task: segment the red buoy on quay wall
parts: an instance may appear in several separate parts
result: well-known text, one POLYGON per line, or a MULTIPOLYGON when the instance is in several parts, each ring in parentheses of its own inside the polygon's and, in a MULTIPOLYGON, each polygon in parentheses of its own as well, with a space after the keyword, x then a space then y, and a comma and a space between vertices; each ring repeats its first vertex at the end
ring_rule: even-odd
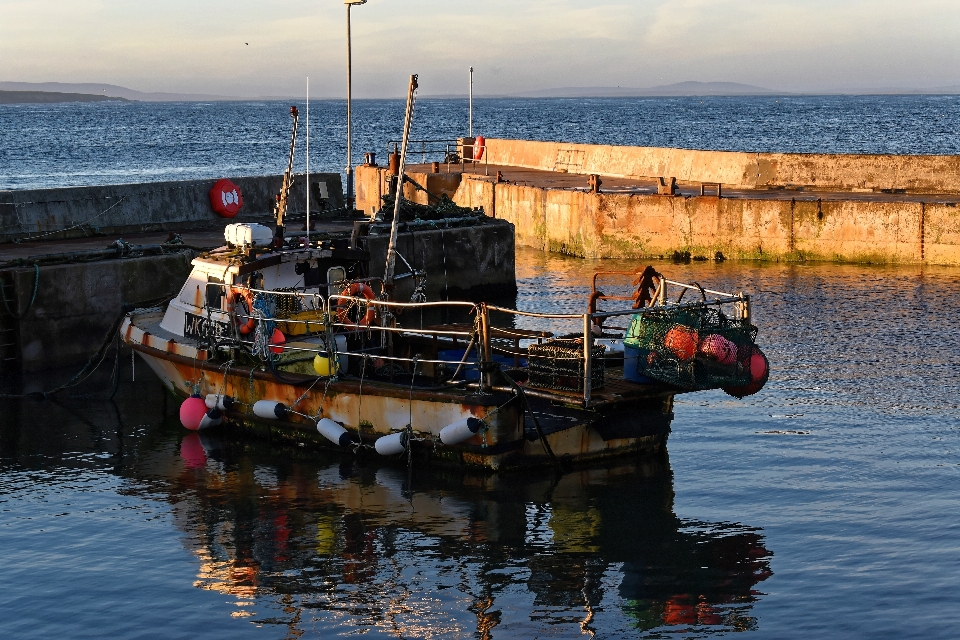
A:
POLYGON ((243 203, 242 193, 238 187, 228 179, 221 179, 215 183, 209 193, 211 205, 214 212, 223 217, 228 218, 232 218, 236 216, 243 203))

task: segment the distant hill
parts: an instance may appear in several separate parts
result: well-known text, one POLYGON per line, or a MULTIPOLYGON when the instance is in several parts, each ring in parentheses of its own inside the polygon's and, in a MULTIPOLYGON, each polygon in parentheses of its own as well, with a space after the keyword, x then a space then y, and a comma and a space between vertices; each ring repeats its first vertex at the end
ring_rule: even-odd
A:
MULTIPOLYGON (((115 85, 92 83, 62 83, 56 82, 36 83, 0 81, 0 91, 63 92, 71 92, 106 97, 148 102, 227 101, 249 100, 258 98, 216 95, 212 94, 190 94, 155 92, 142 92, 115 85)), ((281 99, 279 98, 259 98, 260 99, 281 99)))
POLYGON ((38 91, 14 91, 0 90, 0 104, 58 103, 69 102, 92 102, 115 101, 129 102, 129 100, 117 97, 79 93, 73 93, 38 91))
POLYGON ((516 97, 653 97, 684 96, 735 96, 758 95, 782 95, 786 92, 745 84, 730 82, 702 82, 689 81, 672 84, 643 88, 619 87, 564 87, 529 91, 511 94, 516 97))

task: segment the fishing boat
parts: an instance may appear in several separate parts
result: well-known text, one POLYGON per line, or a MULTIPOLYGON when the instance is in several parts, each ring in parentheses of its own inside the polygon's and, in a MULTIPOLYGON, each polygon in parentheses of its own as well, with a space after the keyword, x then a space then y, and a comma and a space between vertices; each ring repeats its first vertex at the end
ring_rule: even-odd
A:
MULTIPOLYGON (((370 255, 361 236, 346 240, 316 240, 284 232, 284 211, 295 146, 292 141, 287 173, 278 199, 276 228, 255 224, 228 224, 223 247, 200 255, 179 294, 164 307, 131 311, 120 328, 122 339, 141 356, 171 391, 185 398, 179 416, 187 429, 242 428, 301 443, 319 443, 354 454, 498 470, 535 465, 559 465, 662 450, 670 430, 674 395, 719 387, 738 397, 756 392, 766 381, 769 365, 757 345, 748 294, 725 293, 668 279, 650 266, 636 273, 598 272, 582 313, 543 313, 472 301, 427 301, 416 291, 409 302, 396 299, 396 280, 417 273, 396 274, 396 242, 402 197, 396 198, 383 277, 370 276, 370 255), (606 296, 598 288, 605 277, 634 277, 631 295, 606 296)), ((403 176, 415 80, 411 82, 399 175, 403 176)))

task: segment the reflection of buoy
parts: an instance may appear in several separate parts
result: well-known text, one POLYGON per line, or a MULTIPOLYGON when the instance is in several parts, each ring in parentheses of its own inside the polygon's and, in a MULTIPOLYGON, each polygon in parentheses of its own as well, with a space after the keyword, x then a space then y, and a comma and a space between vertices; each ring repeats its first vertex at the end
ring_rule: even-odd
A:
POLYGON ((408 439, 406 431, 402 431, 383 436, 376 440, 375 445, 376 451, 381 455, 387 456, 400 454, 405 451, 408 439))
POLYGON ((206 465, 207 457, 198 434, 192 433, 186 435, 181 443, 180 451, 180 455, 184 462, 186 467, 192 469, 202 468, 206 465))
MULTIPOLYGON (((279 329, 275 329, 272 336, 271 341, 271 345, 282 345, 285 343, 286 339, 283 333, 279 329)), ((269 348, 272 353, 277 354, 282 354, 285 349, 281 346, 270 346, 269 348)))
POLYGON ((223 423, 223 416, 221 410, 215 408, 207 410, 199 424, 199 429, 201 430, 218 426, 223 423))
POLYGON ((769 363, 765 355, 755 344, 748 352, 750 356, 742 357, 740 363, 750 375, 752 381, 747 385, 736 387, 724 387, 723 390, 730 395, 738 398, 742 398, 756 393, 763 388, 769 377, 769 363))
POLYGON ((348 431, 343 426, 328 418, 323 418, 318 421, 317 426, 318 432, 333 443, 343 447, 350 445, 353 441, 348 431))
POLYGON ((270 419, 282 419, 286 417, 287 409, 283 403, 269 400, 261 400, 254 403, 253 410, 258 417, 270 419))
POLYGON ((697 331, 680 325, 675 325, 666 334, 664 340, 664 346, 672 352, 681 360, 689 360, 695 355, 699 338, 697 331))
POLYGON ((180 421, 185 428, 195 431, 200 428, 200 424, 207 410, 205 403, 202 397, 198 395, 190 395, 181 405, 179 413, 180 421))
POLYGON ((439 437, 442 442, 447 445, 456 444, 465 441, 480 431, 484 422, 474 417, 470 417, 446 426, 439 432, 439 437))
POLYGON ((236 401, 231 396, 215 394, 208 394, 205 399, 205 406, 210 409, 218 409, 222 411, 227 411, 231 410, 236 401))

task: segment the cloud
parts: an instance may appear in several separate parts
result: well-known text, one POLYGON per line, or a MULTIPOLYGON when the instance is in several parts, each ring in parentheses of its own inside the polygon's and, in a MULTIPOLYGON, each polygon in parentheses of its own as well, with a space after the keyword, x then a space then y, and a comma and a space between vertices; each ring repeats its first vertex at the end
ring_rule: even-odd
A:
MULTIPOLYGON (((960 84, 960 2, 941 0, 915 0, 907 7, 895 0, 643 0, 623 1, 587 0, 373 0, 353 9, 354 85, 357 97, 402 96, 409 73, 420 72, 425 93, 463 93, 467 66, 477 68, 477 93, 495 94, 560 86, 644 86, 682 80, 728 80, 794 90, 873 86, 920 86, 960 84)), ((196 91, 245 95, 281 95, 301 92, 306 74, 318 95, 344 95, 345 8, 340 0, 318 0, 312 4, 287 0, 169 0, 147 3, 118 0, 0 0, 0 80, 110 82, 148 91, 196 91)))

